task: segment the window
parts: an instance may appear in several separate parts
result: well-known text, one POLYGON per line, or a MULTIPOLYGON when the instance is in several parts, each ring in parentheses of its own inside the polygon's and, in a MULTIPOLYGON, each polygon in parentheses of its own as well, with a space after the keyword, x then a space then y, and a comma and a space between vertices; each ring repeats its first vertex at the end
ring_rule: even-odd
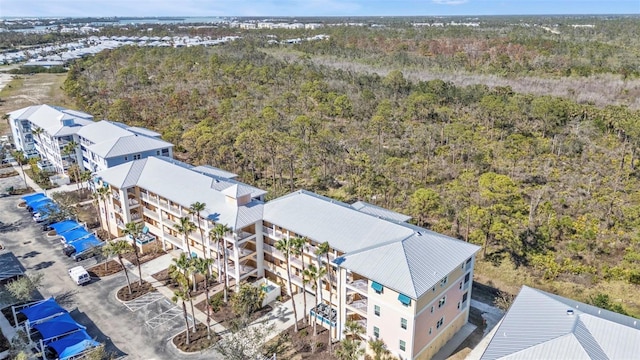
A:
POLYGON ((460 309, 461 305, 461 302, 458 302, 457 305, 457 309, 460 309))
POLYGON ((376 339, 379 338, 380 334, 379 336, 379 328, 375 326, 373 328, 373 332, 374 336, 376 339))
POLYGON ((141 159, 141 155, 140 154, 136 154, 134 155, 133 156, 133 160, 137 160, 141 159))
POLYGON ((434 306, 432 306, 431 309, 431 313, 435 312, 434 311, 434 306))
POLYGON ((380 306, 376 305, 374 305, 374 313, 376 316, 380 316, 380 306))
POLYGON ((433 334, 432 333, 432 327, 430 327, 429 330, 429 335, 433 334))
POLYGON ((459 289, 463 289, 462 288, 463 283, 461 281, 459 284, 459 289))
POLYGON ((468 273, 465 275, 464 282, 465 284, 469 282, 470 278, 470 273, 468 273))
POLYGON ((441 280, 440 285, 441 287, 447 284, 448 278, 448 276, 446 276, 441 280))
POLYGON ((445 305, 446 301, 446 296, 442 297, 439 301, 439 303, 438 307, 440 308, 445 305))
POLYGON ((434 286, 432 289, 433 293, 434 292, 436 291, 436 287, 434 286))
POLYGON ((403 318, 401 318, 401 328, 403 329, 407 329, 407 319, 403 318))
POLYGON ((169 149, 165 148, 163 149, 162 150, 162 155, 164 156, 168 156, 169 154, 169 149))
POLYGON ((443 316, 437 323, 436 328, 439 329, 442 325, 443 327, 444 318, 443 316))
POLYGON ((462 297, 462 303, 464 304, 467 300, 468 296, 468 292, 465 292, 462 297))
POLYGON ((158 156, 160 155, 160 151, 158 149, 156 152, 157 157, 158 156))
POLYGON ((124 156, 124 160, 127 161, 128 161, 128 156, 124 156))
POLYGON ((406 349, 406 342, 402 340, 401 339, 399 343, 400 349, 401 351, 405 351, 406 349))

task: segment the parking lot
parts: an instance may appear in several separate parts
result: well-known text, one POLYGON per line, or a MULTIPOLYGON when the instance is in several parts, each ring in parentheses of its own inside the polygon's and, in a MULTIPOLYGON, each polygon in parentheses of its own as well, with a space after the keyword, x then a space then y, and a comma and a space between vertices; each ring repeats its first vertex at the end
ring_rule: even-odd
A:
MULTIPOLYGON (((62 243, 56 239, 48 238, 41 229, 30 217, 27 211, 16 206, 21 201, 19 196, 0 198, 0 221, 7 223, 20 222, 16 229, 0 233, 0 242, 19 259, 27 273, 39 272, 44 274, 43 285, 40 292, 44 298, 54 296, 64 308, 70 311, 74 319, 87 327, 88 334, 98 341, 106 344, 107 350, 122 358, 131 359, 168 359, 185 358, 168 341, 185 327, 181 309, 156 292, 125 304, 116 299, 115 294, 126 282, 121 272, 104 279, 95 279, 83 286, 76 286, 68 275, 66 270, 79 264, 62 254, 62 243)), ((216 354, 210 351, 202 354, 187 355, 189 359, 209 359, 216 358, 216 354)), ((95 263, 94 258, 79 263, 89 266, 95 263)), ((0 179, 0 188, 7 186, 4 178, 0 179)), ((131 281, 138 280, 134 273, 130 273, 131 281)))

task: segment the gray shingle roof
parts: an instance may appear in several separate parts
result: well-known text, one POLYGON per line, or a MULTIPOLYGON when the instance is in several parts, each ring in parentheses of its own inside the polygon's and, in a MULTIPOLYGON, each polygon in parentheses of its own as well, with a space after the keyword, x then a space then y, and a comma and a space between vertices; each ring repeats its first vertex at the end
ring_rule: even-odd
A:
POLYGON ((479 250, 478 246, 461 241, 405 223, 391 221, 358 211, 344 203, 302 190, 265 203, 264 220, 282 227, 318 242, 328 241, 331 247, 345 253, 341 266, 365 276, 383 285, 416 299, 440 281, 444 276, 467 260, 479 250))
POLYGON ((236 206, 226 201, 226 197, 221 191, 216 189, 213 185, 220 187, 225 184, 227 188, 236 186, 238 182, 234 181, 226 182, 218 180, 191 170, 189 166, 176 160, 164 157, 149 157, 144 159, 128 162, 99 172, 95 175, 100 177, 106 182, 120 188, 125 188, 137 185, 183 206, 188 207, 193 203, 198 201, 206 204, 206 209, 200 213, 203 217, 209 217, 217 223, 225 224, 234 229, 239 229, 262 219, 263 203, 254 199, 246 205, 236 206))
POLYGON ((511 306, 484 353, 481 359, 636 359, 640 353, 640 320, 539 290, 524 286, 511 306))

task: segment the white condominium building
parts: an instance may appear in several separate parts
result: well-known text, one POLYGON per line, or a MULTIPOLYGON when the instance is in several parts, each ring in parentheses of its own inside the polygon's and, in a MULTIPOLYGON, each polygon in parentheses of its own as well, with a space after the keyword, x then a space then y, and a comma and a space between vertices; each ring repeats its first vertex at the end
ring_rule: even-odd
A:
POLYGON ((287 260, 291 265, 291 281, 294 293, 307 291, 311 297, 316 294, 311 283, 303 284, 303 271, 311 264, 329 269, 328 275, 318 283, 320 306, 309 310, 310 316, 329 330, 335 340, 342 339, 345 321, 355 321, 362 325, 367 339, 381 338, 393 354, 403 359, 430 359, 468 321, 475 254, 480 247, 406 223, 410 217, 362 202, 350 205, 303 190, 264 203, 265 191, 234 180, 235 174, 207 166, 196 167, 167 158, 149 157, 113 167, 95 174, 98 183, 110 189, 109 198, 101 204, 104 224, 108 224, 112 233, 120 236, 127 222, 136 221, 144 223, 144 237, 135 240, 141 248, 156 240, 166 249, 179 249, 195 256, 206 256, 216 260, 214 268, 233 285, 265 277, 287 289, 287 260), (302 251, 288 259, 277 248, 277 242, 293 237, 305 239, 302 251), (175 229, 181 217, 186 217, 201 228, 184 235, 175 229), (220 243, 206 235, 217 225, 226 225, 229 230, 220 243), (195 202, 206 203, 206 208, 198 214, 191 214, 188 207, 195 202), (329 249, 326 255, 318 256, 316 252, 321 244, 329 249), (105 205, 108 216, 104 219, 105 205))

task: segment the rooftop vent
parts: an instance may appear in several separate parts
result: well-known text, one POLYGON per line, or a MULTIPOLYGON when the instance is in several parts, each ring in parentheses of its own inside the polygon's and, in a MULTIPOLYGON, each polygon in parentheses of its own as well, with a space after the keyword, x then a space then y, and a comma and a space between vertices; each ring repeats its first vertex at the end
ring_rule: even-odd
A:
POLYGON ((571 316, 574 315, 574 310, 572 309, 568 309, 566 313, 571 316))
POLYGON ((418 236, 422 236, 422 233, 421 232, 417 232, 417 234, 418 236))

